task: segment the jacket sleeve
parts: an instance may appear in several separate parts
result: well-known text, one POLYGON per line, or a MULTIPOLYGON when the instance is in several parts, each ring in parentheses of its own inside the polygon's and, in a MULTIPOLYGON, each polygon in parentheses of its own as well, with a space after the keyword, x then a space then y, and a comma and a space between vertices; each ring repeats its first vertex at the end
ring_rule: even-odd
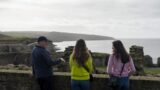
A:
POLYGON ((48 51, 47 50, 43 50, 41 53, 42 57, 46 62, 48 65, 53 66, 61 63, 61 61, 59 60, 53 60, 55 61, 52 60, 50 55, 48 51))
MULTIPOLYGON (((32 64, 32 73, 34 77, 35 75, 34 63, 34 62, 32 57, 31 66, 32 64)), ((31 56, 33 57, 33 55, 31 56)))
POLYGON ((113 55, 110 55, 108 62, 107 69, 107 73, 111 75, 114 73, 112 73, 113 63, 113 55))
POLYGON ((69 60, 69 64, 70 68, 72 68, 73 58, 73 54, 71 54, 69 60))
POLYGON ((131 71, 129 72, 134 73, 136 72, 136 71, 134 63, 132 57, 130 57, 130 61, 129 64, 130 62, 130 67, 131 71))
POLYGON ((93 65, 93 60, 91 56, 90 56, 88 61, 88 65, 87 65, 91 74, 92 73, 94 72, 93 65))
POLYGON ((33 64, 32 66, 32 73, 34 77, 35 75, 35 70, 33 64))

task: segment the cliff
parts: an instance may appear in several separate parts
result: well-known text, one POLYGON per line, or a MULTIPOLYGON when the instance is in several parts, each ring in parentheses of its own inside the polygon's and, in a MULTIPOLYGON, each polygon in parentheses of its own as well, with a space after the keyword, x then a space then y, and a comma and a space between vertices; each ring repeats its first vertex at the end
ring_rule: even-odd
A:
POLYGON ((83 34, 69 33, 55 32, 31 32, 27 31, 29 32, 1 32, 2 34, 14 37, 29 37, 36 38, 40 36, 45 36, 49 38, 51 40, 55 42, 64 41, 77 41, 75 40, 82 38, 80 39, 91 40, 113 40, 114 38, 106 36, 92 35, 83 34))

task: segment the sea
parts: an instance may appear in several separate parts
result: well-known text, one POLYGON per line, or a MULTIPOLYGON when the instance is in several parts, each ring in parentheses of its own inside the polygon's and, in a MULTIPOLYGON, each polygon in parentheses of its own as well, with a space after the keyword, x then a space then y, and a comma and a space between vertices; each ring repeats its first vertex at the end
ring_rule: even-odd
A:
MULTIPOLYGON (((127 51, 129 52, 129 48, 133 45, 135 45, 144 47, 144 54, 146 55, 150 55, 153 59, 153 63, 156 64, 157 62, 157 58, 160 57, 160 39, 121 39, 121 40, 123 43, 127 51)), ((115 40, 94 40, 90 41, 86 41, 87 46, 89 49, 90 50, 93 52, 108 53, 110 53, 111 55, 112 51, 112 42, 115 40)), ((62 42, 54 42, 54 44, 55 44, 57 48, 59 48, 58 52, 64 51, 66 47, 70 46, 74 46, 76 43, 76 41, 64 41, 62 42)))

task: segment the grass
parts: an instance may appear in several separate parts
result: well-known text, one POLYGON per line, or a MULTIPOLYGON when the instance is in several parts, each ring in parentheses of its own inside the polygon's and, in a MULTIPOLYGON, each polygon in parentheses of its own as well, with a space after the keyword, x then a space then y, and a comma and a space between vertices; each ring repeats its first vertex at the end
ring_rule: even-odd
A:
MULTIPOLYGON (((144 68, 144 72, 147 74, 150 74, 155 75, 160 74, 160 68, 144 68)), ((106 71, 106 67, 96 67, 96 69, 102 71, 106 71)))
POLYGON ((24 65, 20 65, 16 66, 12 64, 10 64, 6 66, 0 66, 0 70, 21 70, 24 71, 22 70, 27 71, 31 70, 31 67, 26 66, 24 65))
POLYGON ((160 68, 145 68, 144 70, 146 74, 160 74, 160 68))
POLYGON ((102 71, 106 71, 106 67, 96 67, 96 69, 102 71))
MULTIPOLYGON (((31 71, 31 67, 28 67, 24 65, 21 65, 15 66, 11 64, 11 65, 4 66, 0 66, 0 70, 16 70, 27 71, 31 71)), ((160 75, 160 68, 144 68, 145 73, 147 74, 156 75, 160 75)), ((97 70, 104 72, 106 71, 106 67, 96 67, 97 70)))

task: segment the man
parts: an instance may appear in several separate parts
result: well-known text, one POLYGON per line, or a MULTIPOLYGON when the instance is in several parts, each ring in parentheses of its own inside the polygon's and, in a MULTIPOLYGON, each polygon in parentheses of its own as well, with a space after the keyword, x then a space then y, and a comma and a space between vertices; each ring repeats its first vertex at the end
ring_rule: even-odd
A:
POLYGON ((34 76, 37 80, 41 90, 53 90, 53 81, 52 77, 53 79, 52 70, 52 66, 59 64, 63 61, 64 61, 63 59, 55 60, 53 61, 51 58, 50 54, 46 49, 48 45, 48 39, 46 37, 42 36, 40 38, 39 36, 37 43, 38 41, 38 45, 33 49, 32 56, 32 64, 33 74, 34 76))

